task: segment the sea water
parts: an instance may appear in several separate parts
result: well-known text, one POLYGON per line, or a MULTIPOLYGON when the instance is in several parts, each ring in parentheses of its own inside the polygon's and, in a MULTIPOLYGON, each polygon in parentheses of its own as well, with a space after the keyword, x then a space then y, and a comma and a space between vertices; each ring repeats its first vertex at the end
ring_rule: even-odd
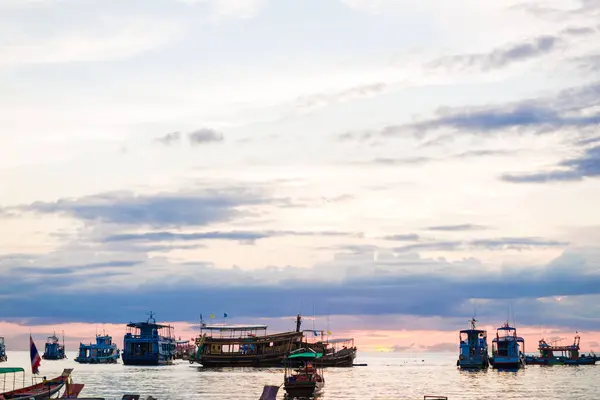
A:
MULTIPOLYGON (((457 355, 450 353, 403 354, 399 353, 359 353, 355 363, 364 363, 368 365, 349 368, 327 368, 324 373, 326 384, 321 400, 352 399, 360 400, 371 399, 423 399, 423 395, 436 395, 447 396, 449 400, 506 399, 542 399, 547 400, 600 399, 600 366, 530 366, 515 372, 501 372, 491 369, 478 372, 460 371, 456 366, 457 355)), ((182 360, 176 361, 174 365, 151 367, 125 366, 121 363, 101 365, 79 364, 73 361, 76 352, 67 352, 68 359, 55 361, 42 360, 40 375, 49 379, 59 375, 66 368, 73 368, 73 382, 86 384, 81 397, 101 396, 112 399, 120 398, 124 393, 137 393, 145 396, 151 395, 160 400, 191 399, 259 399, 264 385, 282 385, 284 369, 274 368, 259 369, 251 368, 236 368, 206 369, 182 360)), ((22 367, 27 371, 26 383, 31 384, 29 352, 8 352, 9 362, 1 363, 0 367, 22 367)), ((283 398, 284 393, 281 387, 278 398, 283 398)))

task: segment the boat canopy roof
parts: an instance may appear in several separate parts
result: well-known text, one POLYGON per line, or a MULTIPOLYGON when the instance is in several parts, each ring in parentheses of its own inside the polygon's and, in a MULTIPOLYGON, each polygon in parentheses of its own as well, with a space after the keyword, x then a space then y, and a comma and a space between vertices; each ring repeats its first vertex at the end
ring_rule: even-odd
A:
POLYGON ((348 342, 350 342, 354 340, 351 338, 340 338, 338 339, 333 339, 328 341, 329 343, 334 344, 348 342))
POLYGON ((14 373, 25 372, 23 368, 15 367, 8 367, 6 368, 0 368, 0 374, 14 373))
POLYGON ((267 330, 267 325, 229 325, 207 325, 205 326, 201 326, 202 331, 203 330, 226 331, 238 331, 259 330, 267 330))
POLYGON ((165 328, 172 328, 170 327, 172 326, 153 323, 145 322, 132 322, 127 325, 127 327, 135 328, 139 328, 139 329, 148 327, 160 329, 165 328))
POLYGON ((520 342, 524 343, 524 339, 522 337, 510 336, 501 336, 501 337, 493 339, 493 342, 497 342, 512 341, 520 342))
POLYGON ((289 355, 287 358, 290 359, 313 359, 322 357, 322 353, 308 352, 304 352, 302 353, 298 353, 289 355))
POLYGON ((460 333, 478 333, 476 334, 482 333, 486 333, 488 332, 484 330, 472 329, 469 329, 465 330, 461 330, 460 333))

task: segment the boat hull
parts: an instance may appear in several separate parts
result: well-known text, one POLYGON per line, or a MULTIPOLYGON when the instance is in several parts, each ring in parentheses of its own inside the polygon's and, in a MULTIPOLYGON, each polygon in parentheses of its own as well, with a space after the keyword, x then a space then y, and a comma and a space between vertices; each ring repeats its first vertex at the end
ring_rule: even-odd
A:
POLYGON ((458 366, 462 369, 486 369, 489 367, 489 363, 485 362, 477 362, 473 361, 473 362, 467 360, 463 361, 458 360, 458 366))
POLYGON ((118 357, 114 357, 92 358, 84 358, 77 357, 73 360, 81 364, 113 364, 117 363, 118 357))
POLYGON ((293 398, 308 398, 313 397, 321 393, 324 386, 324 382, 286 382, 284 385, 284 389, 288 397, 293 398))
POLYGON ((122 358, 124 366, 125 365, 152 366, 161 365, 168 365, 173 364, 173 360, 154 354, 147 356, 131 356, 123 354, 122 358))
POLYGON ((340 351, 333 354, 324 355, 324 356, 313 361, 313 365, 320 368, 331 367, 352 367, 354 363, 356 356, 356 349, 348 349, 347 351, 345 350, 340 351))
POLYGON ((458 360, 456 365, 462 369, 484 369, 488 368, 490 363, 489 358, 486 354, 482 356, 475 356, 467 357, 459 356, 459 360, 458 360))
POLYGON ((276 355, 254 356, 245 356, 241 355, 236 357, 230 357, 228 356, 222 357, 210 355, 202 355, 199 362, 202 366, 210 368, 227 367, 281 367, 286 354, 278 354, 276 355))
POLYGON ((490 363, 494 369, 519 369, 525 366, 523 359, 517 358, 495 358, 497 359, 491 358, 490 363))
POLYGON ((60 360, 66 358, 66 356, 62 355, 45 355, 45 354, 41 357, 45 360, 60 360))
POLYGON ((0 393, 0 396, 7 400, 22 399, 33 400, 43 400, 48 399, 53 395, 59 392, 65 386, 65 379, 61 377, 49 381, 9 392, 4 393, 0 393))

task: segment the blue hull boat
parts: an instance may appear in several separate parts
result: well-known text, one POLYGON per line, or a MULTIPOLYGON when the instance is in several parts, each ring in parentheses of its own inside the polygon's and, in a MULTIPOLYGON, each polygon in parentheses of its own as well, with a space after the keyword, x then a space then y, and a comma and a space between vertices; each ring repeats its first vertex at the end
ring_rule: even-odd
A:
POLYGON ((173 335, 173 327, 166 325, 157 324, 153 317, 153 313, 150 313, 150 318, 145 322, 130 323, 127 326, 129 330, 124 337, 124 343, 122 355, 123 364, 128 365, 159 365, 172 364, 176 353, 176 341, 173 335))
POLYGON ((523 368, 525 366, 524 351, 524 339, 517 336, 516 328, 509 326, 508 321, 505 325, 497 329, 497 334, 492 343, 492 356, 490 360, 490 363, 494 369, 506 369, 511 370, 523 368))
POLYGON ((0 337, 0 362, 4 362, 7 361, 6 350, 5 342, 4 341, 4 337, 0 337))
POLYGON ((96 344, 92 344, 86 345, 80 342, 79 353, 75 360, 76 362, 90 364, 101 364, 116 363, 120 356, 120 352, 115 343, 112 343, 112 337, 107 335, 96 335, 96 344))
POLYGON ((487 332, 484 330, 477 329, 475 324, 477 321, 473 318, 471 321, 471 329, 461 330, 459 334, 460 347, 459 359, 456 365, 462 369, 484 369, 489 367, 489 359, 487 339, 487 332))
POLYGON ((60 343, 58 337, 54 334, 48 337, 45 346, 45 350, 42 356, 43 359, 48 360, 58 360, 66 358, 64 342, 64 335, 63 338, 63 344, 60 343))

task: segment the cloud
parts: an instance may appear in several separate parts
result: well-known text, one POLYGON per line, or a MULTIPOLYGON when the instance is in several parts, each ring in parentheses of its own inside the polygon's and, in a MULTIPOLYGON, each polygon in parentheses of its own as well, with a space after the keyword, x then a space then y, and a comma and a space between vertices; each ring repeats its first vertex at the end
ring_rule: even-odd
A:
POLYGON ((377 136, 390 137, 402 135, 424 135, 432 130, 443 129, 452 130, 457 133, 475 133, 489 135, 495 132, 513 129, 522 129, 528 132, 539 134, 549 132, 553 132, 560 128, 571 127, 582 129, 600 124, 600 113, 593 108, 600 103, 600 83, 595 82, 583 86, 566 89, 551 97, 534 98, 514 103, 503 104, 490 106, 471 106, 456 108, 447 108, 438 110, 436 117, 418 122, 402 125, 389 125, 379 130, 370 132, 373 137, 377 136))
POLYGON ((562 33, 572 36, 584 36, 596 33, 596 29, 592 27, 571 27, 563 30, 562 33))
POLYGON ((473 224, 460 224, 458 225, 451 225, 431 226, 426 228, 427 230, 440 231, 463 231, 484 230, 489 229, 489 227, 473 224))
POLYGON ((222 18, 230 18, 249 19, 257 16, 267 1, 265 0, 174 0, 179 2, 191 5, 201 5, 207 7, 214 21, 218 21, 222 18))
POLYGON ((424 251, 451 251, 475 249, 496 250, 504 250, 508 249, 515 250, 529 250, 534 248, 561 247, 565 247, 570 244, 567 242, 528 237, 505 237, 494 239, 481 239, 469 241, 434 241, 417 243, 393 248, 395 251, 401 253, 405 252, 424 251))
POLYGON ((391 235, 385 236, 381 239, 387 240, 394 241, 418 241, 420 237, 419 236, 418 234, 397 234, 395 235, 391 235))
POLYGON ((102 271, 102 273, 110 273, 105 270, 108 268, 116 268, 131 267, 140 264, 140 261, 112 261, 108 262, 99 262, 73 266, 57 267, 24 266, 12 267, 11 266, 12 272, 25 274, 58 275, 73 274, 78 272, 95 271, 102 271))
POLYGON ((195 192, 182 192, 139 195, 129 192, 106 193, 71 199, 60 199, 54 202, 35 202, 30 204, 7 208, 8 211, 29 212, 41 214, 54 214, 65 215, 86 221, 113 223, 127 225, 164 227, 169 226, 190 226, 207 225, 212 223, 229 221, 234 218, 249 215, 247 207, 268 204, 273 201, 260 192, 239 188, 227 188, 223 189, 200 190, 195 192))
POLYGON ((408 157, 404 158, 376 158, 370 161, 369 164, 392 165, 401 165, 420 164, 432 161, 433 159, 430 157, 408 157))
POLYGON ((446 342, 441 342, 443 343, 438 343, 431 345, 424 346, 420 346, 423 350, 431 352, 455 352, 458 350, 458 346, 456 343, 446 342))
POLYGON ((478 157, 495 156, 514 155, 517 151, 499 150, 473 150, 460 153, 453 156, 455 158, 467 158, 478 157))
POLYGON ((114 22, 122 20, 118 18, 107 18, 108 23, 104 26, 90 26, 57 35, 30 37, 14 34, 14 38, 9 45, 3 47, 3 55, 0 61, 0 65, 38 64, 43 63, 47 64, 77 62, 89 62, 124 59, 138 55, 164 45, 171 41, 180 34, 181 28, 175 24, 165 20, 148 18, 129 18, 126 25, 119 25, 114 22))
POLYGON ((367 84, 354 87, 335 93, 324 93, 299 97, 296 101, 296 106, 300 108, 312 108, 319 107, 359 98, 369 97, 380 94, 386 89, 388 85, 381 82, 367 84))
MULTIPOLYGON (((246 270, 235 267, 225 269, 197 263, 164 265, 167 271, 180 271, 166 276, 153 276, 142 266, 136 266, 146 279, 120 276, 118 281, 103 280, 102 285, 90 288, 90 280, 83 281, 77 276, 45 276, 35 279, 19 272, 2 272, 13 283, 0 289, 3 300, 0 304, 0 319, 20 318, 25 319, 50 318, 56 321, 101 322, 111 321, 117 323, 128 322, 143 310, 150 309, 173 320, 194 321, 201 310, 235 310, 236 314, 245 318, 282 317, 296 313, 300 301, 319 298, 320 310, 326 310, 333 315, 365 315, 376 316, 407 315, 427 317, 469 318, 473 312, 471 299, 487 299, 478 303, 478 314, 488 320, 504 320, 506 302, 510 299, 518 311, 517 318, 530 324, 542 323, 547 326, 566 326, 581 329, 600 328, 600 322, 583 316, 595 311, 600 292, 600 275, 597 261, 598 249, 566 252, 545 266, 512 267, 494 271, 473 260, 465 260, 451 263, 441 260, 413 258, 395 258, 387 261, 345 260, 316 265, 312 268, 274 267, 246 270), (47 281, 44 291, 34 290, 47 281), (551 300, 557 296, 565 298, 559 302, 551 300)), ((156 266, 165 264, 165 260, 156 260, 156 266)))
POLYGON ((186 241, 209 240, 229 240, 249 242, 253 242, 257 240, 285 236, 320 236, 343 237, 355 237, 360 234, 330 231, 281 231, 270 230, 266 231, 235 231, 223 232, 219 231, 187 233, 179 233, 163 231, 161 232, 150 232, 139 234, 122 234, 112 235, 104 238, 104 242, 143 241, 159 242, 166 241, 186 241))
POLYGON ((181 136, 180 132, 173 132, 157 138, 155 140, 164 145, 170 145, 177 142, 180 142, 181 136))
POLYGON ((579 181, 586 177, 596 177, 600 175, 600 146, 596 146, 591 148, 586 149, 584 153, 579 157, 565 160, 560 163, 557 167, 563 169, 557 169, 549 171, 526 174, 506 174, 501 177, 502 180, 513 183, 541 183, 556 182, 579 181))
POLYGON ((416 347, 416 343, 414 342, 409 345, 396 345, 392 346, 392 351, 397 352, 403 352, 411 350, 414 350, 416 347))
POLYGON ((188 134, 189 141, 193 145, 198 145, 211 143, 218 142, 223 142, 224 138, 223 134, 215 130, 206 128, 201 129, 197 130, 188 134))
POLYGON ((448 68, 467 68, 476 67, 486 71, 505 67, 513 63, 520 62, 535 58, 549 53, 557 49, 562 39, 555 36, 546 35, 538 37, 526 42, 513 44, 500 48, 495 49, 488 53, 480 53, 449 56, 439 59, 430 64, 431 67, 437 68, 441 67, 448 68))

